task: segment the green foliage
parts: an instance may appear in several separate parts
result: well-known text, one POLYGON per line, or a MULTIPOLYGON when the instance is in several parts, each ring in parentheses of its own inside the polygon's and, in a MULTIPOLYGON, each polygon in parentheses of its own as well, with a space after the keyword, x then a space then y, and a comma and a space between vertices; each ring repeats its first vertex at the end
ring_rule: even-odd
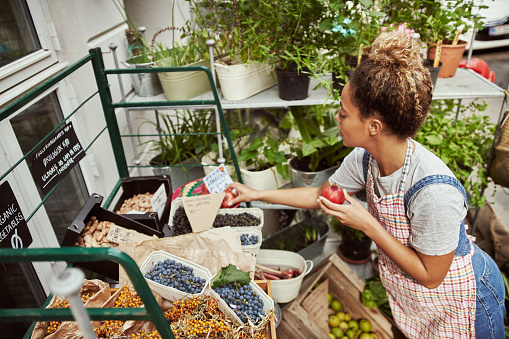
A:
POLYGON ((330 217, 328 222, 330 226, 333 231, 352 240, 356 240, 360 241, 366 238, 366 235, 361 231, 357 229, 352 228, 341 223, 338 219, 334 217, 330 217))
POLYGON ((192 159, 198 160, 204 154, 210 150, 210 145, 216 137, 215 133, 211 110, 197 110, 199 111, 185 110, 181 111, 177 110, 174 115, 170 115, 164 114, 160 115, 160 125, 152 121, 144 122, 154 126, 159 134, 161 134, 159 138, 147 141, 141 144, 150 144, 149 152, 156 152, 161 165, 181 165, 185 160, 192 159))
POLYGON ((483 187, 487 186, 489 178, 486 172, 486 166, 493 139, 496 125, 489 121, 489 116, 474 113, 484 111, 487 107, 486 103, 480 104, 473 102, 468 105, 463 105, 452 100, 434 100, 428 118, 419 131, 415 139, 439 157, 451 170, 459 181, 464 185, 467 192, 471 194, 470 203, 475 209, 486 205, 486 197, 480 194, 483 187), (466 111, 474 112, 472 114, 466 111))
POLYGON ((248 272, 244 272, 233 265, 229 264, 228 266, 222 267, 216 275, 212 278, 211 283, 211 288, 215 288, 229 283, 230 282, 237 282, 243 285, 247 285, 250 283, 251 279, 248 272))
POLYGON ((336 108, 331 105, 315 105, 313 106, 291 106, 290 111, 291 115, 286 117, 284 123, 293 124, 300 133, 301 137, 301 144, 299 143, 292 148, 299 160, 305 157, 310 160, 310 171, 315 172, 320 165, 327 167, 331 167, 337 164, 354 149, 343 146, 343 142, 338 140, 339 132, 336 120, 335 121, 336 108))
POLYGON ((378 307, 380 309, 388 315, 392 317, 392 313, 390 307, 385 287, 384 287, 378 274, 377 274, 372 277, 367 279, 364 289, 362 293, 362 302, 366 307, 374 308, 378 307))

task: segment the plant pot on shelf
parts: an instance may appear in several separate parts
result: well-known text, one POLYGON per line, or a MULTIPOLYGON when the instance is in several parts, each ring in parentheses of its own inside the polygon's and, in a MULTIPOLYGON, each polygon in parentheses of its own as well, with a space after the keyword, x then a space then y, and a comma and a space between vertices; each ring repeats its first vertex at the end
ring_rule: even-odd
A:
POLYGON ((319 187, 335 172, 339 165, 337 165, 319 170, 313 172, 309 170, 309 163, 305 157, 299 160, 296 156, 290 160, 289 165, 289 169, 290 179, 293 187, 319 187))
POLYGON ((307 98, 308 96, 310 80, 309 75, 306 73, 288 70, 284 70, 276 68, 275 71, 276 71, 278 86, 278 91, 279 97, 283 100, 302 100, 307 98))
MULTIPOLYGON (((159 80, 157 73, 131 73, 135 92, 138 96, 143 97, 148 97, 157 95, 163 92, 163 89, 159 80)), ((134 63, 133 58, 132 58, 122 62, 128 69, 149 69, 155 66, 155 62, 141 63, 134 63)))
MULTIPOLYGON (((467 42, 460 40, 457 45, 443 44, 442 45, 440 60, 442 62, 442 66, 439 72, 438 78, 448 78, 454 76, 459 65, 461 61, 467 42)), ((427 59, 435 60, 436 47, 435 46, 428 49, 427 59)))
POLYGON ((223 98, 227 100, 242 100, 254 95, 276 84, 276 80, 273 71, 273 67, 268 64, 256 62, 242 63, 238 60, 230 66, 219 62, 215 62, 215 69, 223 98))
POLYGON ((286 180, 280 175, 275 166, 259 171, 251 170, 244 168, 240 168, 241 173, 244 184, 249 187, 255 189, 260 190, 277 189, 289 183, 291 181, 286 180))
POLYGON ((372 253, 371 252, 371 248, 372 240, 365 236, 360 239, 354 237, 350 237, 347 232, 346 233, 343 228, 341 231, 342 239, 337 251, 338 255, 345 261, 352 264, 362 264, 370 261, 372 253))
MULTIPOLYGON (((206 72, 202 71, 194 71, 192 72, 165 72, 157 73, 166 99, 170 101, 186 100, 205 93, 212 90, 206 72)), ((204 66, 208 68, 209 62, 203 60, 187 65, 188 66, 204 66)), ((156 62, 157 67, 166 67, 167 63, 165 58, 156 62)))
POLYGON ((438 67, 434 67, 434 60, 430 59, 425 59, 423 63, 425 67, 429 70, 432 81, 433 86, 433 90, 435 89, 437 80, 439 76, 439 73, 442 67, 443 63, 439 60, 439 65, 438 67))

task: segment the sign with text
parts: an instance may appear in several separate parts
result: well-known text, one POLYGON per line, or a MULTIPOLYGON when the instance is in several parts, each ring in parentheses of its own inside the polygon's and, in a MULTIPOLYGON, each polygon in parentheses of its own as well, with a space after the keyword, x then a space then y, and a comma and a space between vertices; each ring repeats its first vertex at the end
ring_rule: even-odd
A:
POLYGON ((80 143, 74 130, 71 122, 69 122, 58 132, 52 137, 42 146, 32 154, 32 159, 33 169, 37 184, 45 196, 61 179, 65 177, 74 166, 85 156, 85 152, 80 143))
POLYGON ((7 181, 0 185, 0 247, 17 248, 27 248, 33 241, 33 240, 22 212, 10 185, 7 181))
POLYGON ((216 216, 222 201, 226 193, 222 192, 218 193, 187 197, 183 197, 182 200, 183 206, 192 228, 193 232, 198 232, 211 229, 216 216))
POLYGON ((328 304, 329 280, 327 279, 322 282, 304 299, 302 303, 302 307, 313 317, 318 325, 323 329, 329 333, 328 312, 328 304))
POLYGON ((134 230, 129 229, 116 225, 111 225, 107 237, 108 241, 115 243, 125 242, 142 241, 154 239, 154 237, 140 233, 134 230))
POLYGON ((162 215, 168 198, 164 184, 162 184, 157 190, 154 194, 151 200, 152 211, 157 213, 157 214, 159 218, 160 219, 162 215))
POLYGON ((230 176, 227 172, 223 164, 220 165, 210 173, 202 179, 210 193, 218 193, 223 192, 228 185, 233 182, 230 176))

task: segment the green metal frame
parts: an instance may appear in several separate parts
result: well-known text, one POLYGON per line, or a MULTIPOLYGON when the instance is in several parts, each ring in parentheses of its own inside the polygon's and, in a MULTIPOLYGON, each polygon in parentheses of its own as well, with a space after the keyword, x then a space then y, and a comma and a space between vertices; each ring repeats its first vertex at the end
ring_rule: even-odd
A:
MULTIPOLYGON (((119 178, 113 190, 103 205, 107 207, 119 189, 122 178, 129 177, 129 168, 127 164, 121 138, 126 136, 120 134, 115 112, 115 108, 130 108, 186 106, 192 107, 209 106, 215 106, 219 115, 223 133, 227 141, 238 178, 242 183, 242 177, 220 101, 211 72, 208 68, 201 66, 155 68, 151 69, 105 69, 102 54, 100 48, 90 49, 88 55, 11 103, 0 109, 0 122, 6 119, 43 93, 85 65, 91 63, 98 90, 83 102, 44 138, 4 173, 0 175, 0 182, 33 152, 37 149, 57 130, 86 103, 94 97, 99 95, 107 125, 94 137, 87 149, 93 144, 107 128, 113 150, 119 178), (202 71, 206 72, 213 94, 214 100, 162 101, 135 103, 113 103, 107 76, 111 75, 132 73, 183 72, 202 71)), ((134 260, 122 251, 112 248, 96 248, 66 247, 64 248, 0 249, 0 262, 19 262, 66 261, 71 257, 73 262, 113 260, 123 266, 145 306, 144 308, 120 309, 87 308, 91 320, 152 320, 163 339, 174 337, 169 325, 134 260)), ((30 309, 0 309, 0 322, 56 320, 73 320, 70 309, 58 309, 32 308, 30 309)), ((58 182, 26 219, 27 223, 39 209, 60 183, 58 182)), ((29 338, 35 324, 34 322, 24 338, 29 338)), ((44 307, 51 301, 51 294, 46 301, 44 307)))

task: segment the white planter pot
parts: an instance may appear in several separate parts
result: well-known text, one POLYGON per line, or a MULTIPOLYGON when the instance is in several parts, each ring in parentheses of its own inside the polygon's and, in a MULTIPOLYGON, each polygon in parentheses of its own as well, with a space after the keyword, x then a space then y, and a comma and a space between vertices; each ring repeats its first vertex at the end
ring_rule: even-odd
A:
MULTIPOLYGON (((210 174, 212 171, 219 167, 219 165, 215 166, 205 166, 207 165, 213 165, 217 163, 211 159, 217 157, 217 153, 212 151, 204 155, 201 159, 201 164, 204 165, 203 169, 205 174, 206 175, 210 174)), ((235 173, 235 167, 232 165, 225 165, 226 172, 232 177, 235 173)), ((238 165, 241 166, 241 164, 238 165)))
POLYGON ((284 180, 282 176, 277 172, 276 165, 270 168, 262 171, 251 171, 244 168, 240 168, 244 184, 251 188, 259 190, 276 189, 285 185, 291 181, 287 180, 284 180))
POLYGON ((227 100, 241 100, 260 92, 276 84, 277 82, 273 69, 269 64, 264 64, 256 62, 246 63, 236 63, 232 65, 226 65, 216 62, 215 65, 216 74, 220 85, 223 98, 227 100))
MULTIPOLYGON (((202 71, 193 71, 191 72, 167 72, 157 73, 166 98, 169 101, 186 100, 205 93, 212 90, 206 73, 202 71)), ((203 60, 187 65, 188 66, 205 66, 209 68, 209 62, 203 60)), ((165 67, 165 58, 155 63, 159 67, 165 67)))

